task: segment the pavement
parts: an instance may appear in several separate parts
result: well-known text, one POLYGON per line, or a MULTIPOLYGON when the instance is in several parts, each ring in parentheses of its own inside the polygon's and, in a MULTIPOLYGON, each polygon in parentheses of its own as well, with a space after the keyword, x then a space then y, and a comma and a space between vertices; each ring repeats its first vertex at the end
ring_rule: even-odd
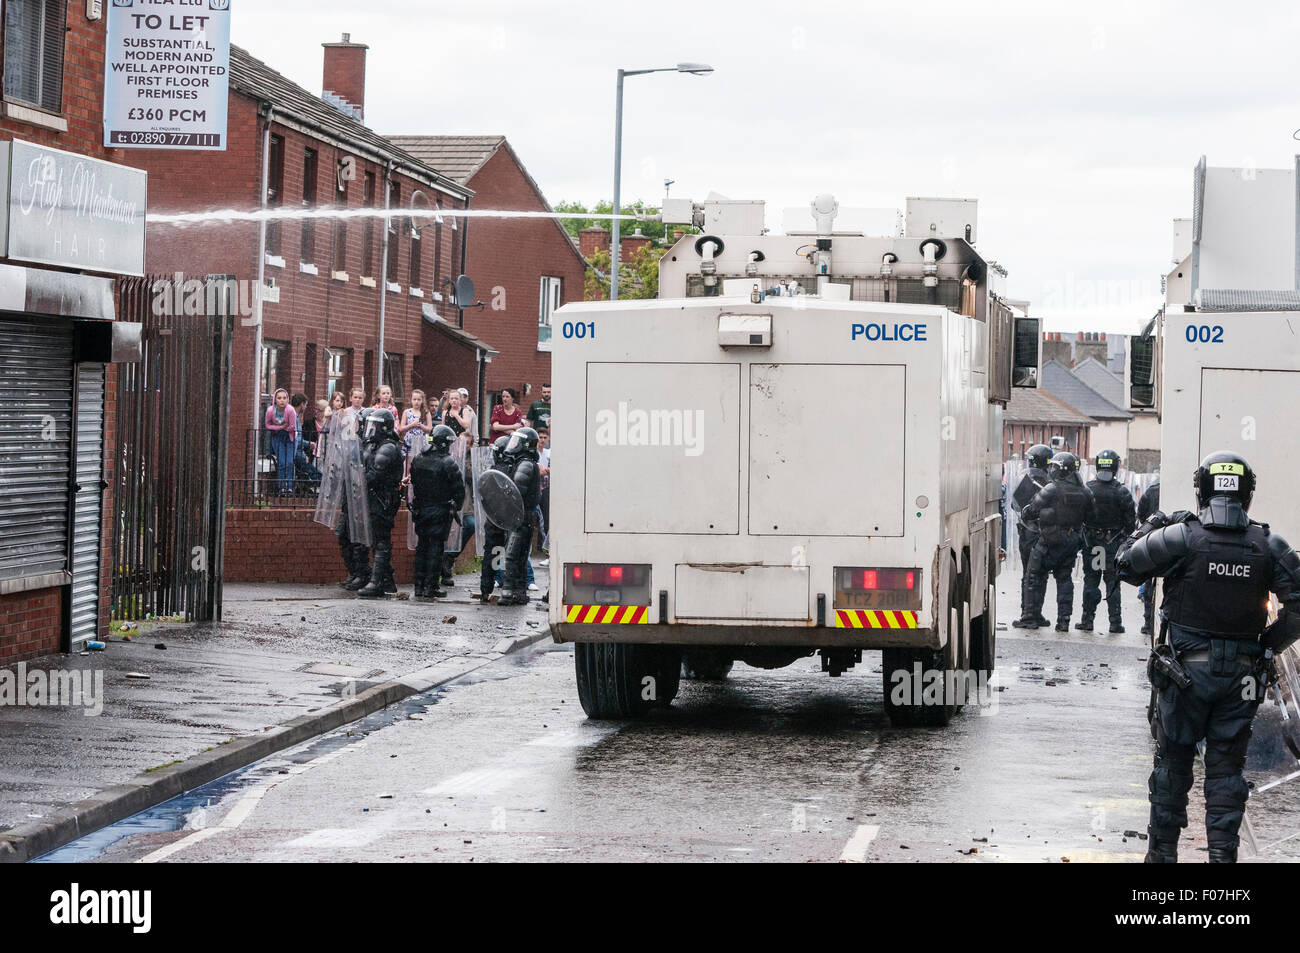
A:
MULTIPOLYGON (((813 657, 773 672, 738 664, 725 682, 684 681, 676 702, 637 721, 586 719, 576 697, 572 646, 542 641, 434 689, 278 754, 53 852, 45 861, 244 862, 311 861, 747 861, 1140 862, 1146 849, 1147 783, 1153 748, 1145 717, 1147 652, 1135 590, 1124 589, 1125 633, 999 630, 997 690, 986 707, 967 706, 945 729, 895 729, 884 716, 879 652, 865 652, 861 665, 832 680, 813 657)), ((1279 743, 1279 712, 1272 706, 1258 716, 1246 776, 1255 786, 1247 815, 1252 823, 1243 861, 1300 860, 1300 816, 1294 760, 1279 743)), ((1185 863, 1205 860, 1200 762, 1181 853, 1185 863)), ((1020 576, 1008 571, 997 582, 999 618, 1015 618, 1020 576)))
MULTIPOLYGON (((144 622, 138 630, 113 634, 105 651, 45 657, 25 664, 24 673, 89 673, 88 688, 102 678, 102 691, 78 705, 0 705, 3 772, 0 776, 0 861, 27 859, 274 753, 455 678, 548 635, 540 601, 523 607, 485 606, 469 600, 470 585, 477 590, 477 576, 464 575, 445 599, 430 604, 398 599, 360 600, 334 586, 227 584, 222 622, 199 624, 144 622)), ((538 574, 537 600, 545 593, 545 571, 538 574)))

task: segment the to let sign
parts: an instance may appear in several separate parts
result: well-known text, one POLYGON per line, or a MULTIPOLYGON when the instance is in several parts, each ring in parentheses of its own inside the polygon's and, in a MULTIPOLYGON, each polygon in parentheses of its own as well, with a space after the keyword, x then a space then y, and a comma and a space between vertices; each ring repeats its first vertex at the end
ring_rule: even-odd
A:
POLYGON ((116 274, 142 275, 144 271, 147 174, 140 170, 13 139, 11 143, 0 143, 0 158, 7 152, 7 255, 10 259, 116 274))
POLYGON ((104 146, 123 148, 226 150, 230 25, 230 0, 112 0, 108 15, 104 107, 104 146))

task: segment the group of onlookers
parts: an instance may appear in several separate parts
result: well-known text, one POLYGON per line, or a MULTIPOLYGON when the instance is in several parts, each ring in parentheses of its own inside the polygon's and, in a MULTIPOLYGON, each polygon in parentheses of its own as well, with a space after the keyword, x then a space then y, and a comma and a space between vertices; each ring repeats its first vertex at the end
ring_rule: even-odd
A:
MULTIPOLYGON (((284 388, 277 389, 263 419, 275 465, 275 494, 280 495, 312 495, 319 486, 333 424, 343 419, 339 415, 355 415, 366 408, 382 408, 393 412, 404 459, 403 487, 409 486, 411 461, 428 447, 430 434, 439 423, 448 426, 470 447, 475 445, 480 426, 466 387, 443 390, 435 403, 430 401, 423 390, 412 390, 409 406, 399 412, 389 385, 382 385, 368 403, 363 389, 337 390, 327 399, 312 401, 303 393, 292 395, 284 388)), ((551 385, 543 384, 540 398, 532 402, 525 413, 519 406, 516 391, 508 387, 501 390, 500 403, 493 407, 485 439, 489 444, 526 426, 538 432, 538 467, 541 477, 541 501, 534 514, 542 550, 546 550, 549 519, 551 385)), ((467 544, 472 533, 472 511, 462 541, 467 544)), ((527 581, 530 589, 536 589, 530 562, 527 581)))

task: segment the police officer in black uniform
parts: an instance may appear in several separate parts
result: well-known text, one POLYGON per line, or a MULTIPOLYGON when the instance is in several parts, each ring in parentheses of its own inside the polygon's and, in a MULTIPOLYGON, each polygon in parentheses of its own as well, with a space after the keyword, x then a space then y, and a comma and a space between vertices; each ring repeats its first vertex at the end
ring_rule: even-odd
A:
POLYGON ((443 556, 454 513, 458 512, 465 499, 465 483, 460 469, 452 459, 449 450, 458 435, 447 425, 437 425, 431 432, 427 448, 413 459, 410 466, 410 478, 413 494, 411 509, 418 540, 414 560, 414 597, 425 602, 448 594, 437 586, 441 576, 443 556))
POLYGON ((395 416, 389 409, 372 407, 366 414, 362 460, 365 471, 373 553, 374 559, 369 582, 356 594, 364 598, 375 598, 397 591, 392 569, 392 549, 391 534, 400 504, 403 469, 401 446, 395 432, 395 416))
POLYGON ((523 605, 530 602, 526 585, 527 562, 530 556, 533 531, 531 516, 539 503, 541 490, 541 476, 539 468, 537 447, 539 436, 533 428, 525 427, 514 431, 505 452, 511 466, 512 478, 522 497, 525 516, 523 524, 510 533, 506 550, 501 605, 523 605))
POLYGON ((1180 510, 1168 517, 1157 511, 1123 544, 1118 557, 1121 579, 1134 585, 1157 575, 1164 578, 1160 636, 1147 668, 1157 695, 1153 718, 1156 752, 1148 789, 1151 804, 1147 863, 1176 863, 1179 832, 1188 822, 1186 811, 1197 744, 1204 738, 1206 825, 1210 862, 1234 862, 1249 789, 1242 775, 1254 716, 1272 674, 1272 656, 1300 638, 1300 560, 1285 540, 1246 516, 1257 481, 1245 459, 1232 452, 1216 452, 1205 457, 1194 475, 1199 515, 1180 510), (1278 621, 1266 628, 1266 599, 1272 591, 1283 605, 1278 621))
MULTIPOLYGON (((506 547, 508 536, 505 530, 486 518, 483 526, 477 530, 481 535, 481 564, 479 601, 488 602, 494 590, 497 571, 503 570, 506 547)), ((493 463, 491 468, 509 474, 511 467, 505 453, 510 440, 510 435, 504 435, 497 438, 492 445, 493 463)))
POLYGON ((1121 610, 1121 588, 1118 578, 1116 559, 1118 549, 1137 524, 1134 500, 1131 492, 1116 479, 1121 461, 1118 454, 1110 450, 1104 450, 1095 457, 1096 477, 1086 485, 1094 501, 1095 521, 1084 526, 1082 618, 1075 628, 1087 631, 1093 630, 1095 612, 1101 601, 1100 583, 1104 577, 1111 633, 1123 633, 1121 610))
POLYGON ((1046 593, 1049 572, 1056 580, 1057 610, 1056 632, 1068 632, 1073 603, 1073 582, 1071 576, 1082 542, 1082 527, 1095 519, 1092 498, 1078 476, 1078 459, 1069 452, 1058 452, 1049 462, 1048 473, 1051 480, 1022 511, 1025 519, 1038 522, 1041 534, 1030 555, 1028 593, 1029 601, 1022 618, 1015 623, 1018 628, 1038 628, 1046 593))
POLYGON ((1047 470, 1052 454, 1050 448, 1042 444, 1031 446, 1025 455, 1027 467, 1012 496, 1011 507, 1019 515, 1018 528, 1018 542, 1022 570, 1021 593, 1021 618, 1012 624, 1022 628, 1045 627, 1051 624, 1044 616, 1030 618, 1027 612, 1029 601, 1029 563, 1033 548, 1039 537, 1038 523, 1024 519, 1023 510, 1050 481, 1047 470))
MULTIPOLYGON (((1137 509, 1137 520, 1142 524, 1154 513, 1160 510, 1160 486, 1159 471, 1157 467, 1155 478, 1143 493, 1138 502, 1137 509)), ((1144 605, 1144 622, 1141 632, 1146 635, 1154 634, 1154 579, 1148 579, 1141 585, 1139 593, 1144 605)))

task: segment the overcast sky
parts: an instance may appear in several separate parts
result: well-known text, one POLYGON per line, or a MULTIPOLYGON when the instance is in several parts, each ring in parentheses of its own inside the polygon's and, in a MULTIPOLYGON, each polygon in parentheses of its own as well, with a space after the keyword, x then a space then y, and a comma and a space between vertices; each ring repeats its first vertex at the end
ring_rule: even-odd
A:
POLYGON ((1146 2, 1071 4, 1060 13, 1044 2, 802 3, 658 0, 652 3, 508 0, 421 4, 403 0, 235 0, 232 40, 315 93, 321 92, 321 44, 345 33, 369 45, 366 122, 381 133, 506 134, 551 203, 611 197, 615 71, 702 60, 717 70, 705 78, 671 73, 628 78, 625 97, 623 198, 658 201, 671 177, 672 195, 701 199, 710 192, 767 202, 769 225, 779 230, 782 210, 830 190, 844 207, 903 207, 906 195, 978 198, 980 251, 1008 267, 1010 295, 1029 299, 1051 329, 1132 331, 1160 306, 1159 276, 1171 265, 1171 219, 1191 215, 1192 167, 1202 153, 1218 166, 1290 167, 1300 146, 1300 57, 1295 54, 1300 14, 1292 3, 1146 2))

